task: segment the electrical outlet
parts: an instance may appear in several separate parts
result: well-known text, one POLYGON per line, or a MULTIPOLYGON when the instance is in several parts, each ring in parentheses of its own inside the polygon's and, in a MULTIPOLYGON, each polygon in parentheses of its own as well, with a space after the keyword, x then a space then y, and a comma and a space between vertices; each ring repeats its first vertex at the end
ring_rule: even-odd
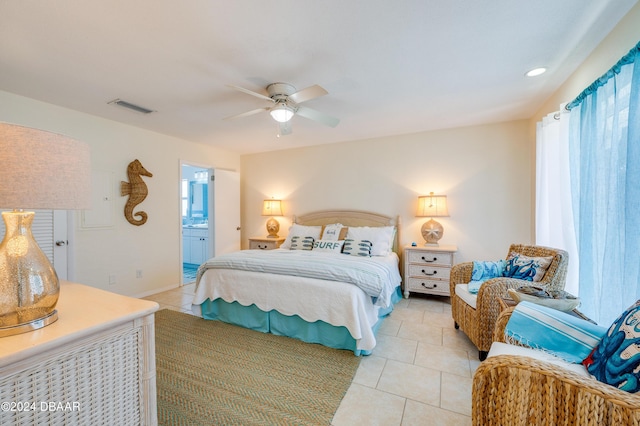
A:
POLYGON ((117 278, 115 274, 111 274, 110 276, 109 274, 109 285, 115 285, 117 282, 117 278))
POLYGON ((136 278, 142 278, 142 270, 138 269, 137 271, 136 269, 136 278))

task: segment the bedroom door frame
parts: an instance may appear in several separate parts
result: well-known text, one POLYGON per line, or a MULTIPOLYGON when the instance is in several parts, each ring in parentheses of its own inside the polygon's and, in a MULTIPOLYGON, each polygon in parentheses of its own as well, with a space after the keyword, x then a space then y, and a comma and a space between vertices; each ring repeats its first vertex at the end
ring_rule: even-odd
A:
POLYGON ((182 190, 183 170, 184 166, 207 170, 208 174, 208 183, 207 187, 209 196, 207 201, 209 214, 208 219, 209 224, 208 229, 208 247, 207 247, 209 254, 214 253, 215 238, 213 222, 210 217, 214 214, 213 205, 214 207, 214 202, 212 194, 213 188, 213 183, 211 179, 214 172, 213 166, 201 163, 184 160, 180 160, 179 171, 179 194, 178 198, 179 206, 179 218, 178 222, 180 231, 179 254, 179 273, 180 278, 179 283, 180 287, 185 286, 184 277, 184 270, 183 266, 184 260, 184 254, 182 213, 182 190))
POLYGON ((240 251, 240 182, 239 171, 217 168, 206 164, 180 159, 179 166, 178 224, 181 238, 179 244, 179 267, 180 275, 179 286, 185 286, 184 278, 183 261, 184 251, 182 234, 183 230, 182 221, 182 177, 183 165, 208 171, 208 219, 208 245, 209 257, 233 251, 240 251))

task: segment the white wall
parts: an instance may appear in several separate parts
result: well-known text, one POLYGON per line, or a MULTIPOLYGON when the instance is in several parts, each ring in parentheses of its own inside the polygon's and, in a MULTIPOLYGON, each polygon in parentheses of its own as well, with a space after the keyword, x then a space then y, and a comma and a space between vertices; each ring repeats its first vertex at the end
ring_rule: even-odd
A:
POLYGON ((91 146, 92 169, 112 173, 113 179, 111 183, 113 216, 113 226, 101 229, 81 229, 78 213, 75 222, 75 244, 76 268, 75 281, 125 295, 146 295, 179 285, 181 231, 179 202, 180 176, 180 160, 239 171, 240 155, 133 127, 0 91, 0 120, 59 133, 87 142, 91 146), (145 168, 154 174, 152 178, 144 178, 149 191, 148 198, 133 211, 145 210, 149 216, 147 223, 141 226, 132 225, 124 219, 123 210, 128 197, 120 196, 120 181, 127 181, 126 168, 133 159, 139 159, 145 168), (109 275, 116 275, 116 284, 109 285, 109 275), (142 278, 136 278, 136 270, 142 270, 142 278))
POLYGON ((445 228, 442 244, 456 244, 460 249, 455 261, 478 259, 494 260, 505 257, 511 243, 528 243, 532 242, 531 225, 531 180, 533 163, 530 154, 530 143, 527 137, 527 121, 512 122, 419 133, 242 156, 242 203, 243 247, 248 247, 248 237, 266 235, 265 225, 267 218, 260 216, 263 198, 282 198, 286 217, 282 218, 280 235, 285 237, 293 215, 328 209, 351 209, 372 211, 393 216, 400 215, 403 226, 401 244, 423 243, 419 228, 428 219, 414 217, 418 196, 431 192, 448 195, 450 217, 437 219, 445 228))

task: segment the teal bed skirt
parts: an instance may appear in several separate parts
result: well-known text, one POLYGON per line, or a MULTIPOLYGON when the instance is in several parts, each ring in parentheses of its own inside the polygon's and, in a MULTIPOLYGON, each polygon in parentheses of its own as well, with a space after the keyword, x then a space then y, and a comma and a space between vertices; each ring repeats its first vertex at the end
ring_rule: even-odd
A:
MULTIPOLYGON (((282 314, 275 310, 265 312, 259 309, 256 305, 244 306, 236 302, 228 303, 221 299, 211 300, 207 299, 201 306, 202 317, 211 320, 217 320, 262 332, 291 337, 310 343, 315 343, 334 348, 353 351, 356 356, 365 355, 370 355, 371 351, 357 349, 357 342, 350 334, 346 327, 340 326, 335 326, 319 320, 311 324, 296 315, 288 316, 282 314)), ((372 328, 375 335, 382 322, 392 311, 393 307, 402 297, 401 287, 397 287, 392 297, 392 307, 380 310, 378 321, 372 328)))

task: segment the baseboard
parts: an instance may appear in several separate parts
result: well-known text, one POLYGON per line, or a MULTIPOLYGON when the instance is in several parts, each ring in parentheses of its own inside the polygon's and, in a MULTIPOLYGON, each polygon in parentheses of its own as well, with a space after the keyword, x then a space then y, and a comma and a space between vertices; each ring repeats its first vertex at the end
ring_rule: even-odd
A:
POLYGON ((131 296, 131 297, 138 298, 142 298, 160 293, 171 290, 177 289, 181 287, 179 284, 174 284, 169 286, 157 289, 150 290, 136 295, 131 296))

